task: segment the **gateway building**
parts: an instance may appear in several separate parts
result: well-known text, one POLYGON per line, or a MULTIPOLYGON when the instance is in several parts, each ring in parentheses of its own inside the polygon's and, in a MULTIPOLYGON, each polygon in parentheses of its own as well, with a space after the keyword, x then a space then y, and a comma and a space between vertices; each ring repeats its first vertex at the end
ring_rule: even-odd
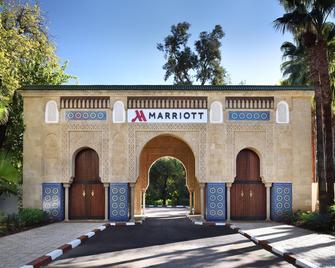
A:
POLYGON ((298 209, 315 210, 317 188, 314 171, 314 151, 312 129, 312 107, 313 89, 305 87, 267 86, 182 86, 157 85, 79 86, 61 85, 57 86, 28 86, 21 89, 24 102, 24 118, 23 207, 44 208, 55 220, 88 219, 102 219, 114 221, 126 221, 144 213, 145 195, 149 185, 148 172, 155 161, 164 156, 174 157, 182 162, 186 171, 186 184, 190 198, 190 208, 205 219, 221 221, 233 219, 244 219, 277 220, 285 214, 298 209))

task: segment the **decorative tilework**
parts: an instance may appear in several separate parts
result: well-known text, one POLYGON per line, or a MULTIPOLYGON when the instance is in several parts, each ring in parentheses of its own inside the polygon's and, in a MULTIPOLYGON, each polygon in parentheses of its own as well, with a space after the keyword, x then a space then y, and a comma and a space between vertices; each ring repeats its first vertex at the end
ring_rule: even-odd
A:
POLYGON ((292 184, 290 183, 274 183, 272 184, 271 193, 271 216, 272 220, 277 221, 281 219, 284 214, 292 212, 292 184))
POLYGON ((128 214, 128 183, 111 183, 110 186, 110 210, 109 208, 110 214, 110 220, 117 221, 126 221, 129 219, 128 214))
POLYGON ((43 210, 49 213, 51 219, 54 220, 60 221, 64 219, 64 191, 63 187, 61 183, 42 183, 42 204, 43 210))
POLYGON ((229 120, 234 121, 266 121, 270 120, 270 112, 268 111, 230 111, 229 114, 229 120))
POLYGON ((226 192, 225 183, 208 183, 207 186, 207 194, 206 196, 207 200, 206 205, 207 207, 206 212, 206 216, 207 220, 222 221, 226 219, 226 192))
POLYGON ((78 120, 106 120, 107 116, 106 111, 66 111, 65 114, 65 118, 67 121, 78 120))

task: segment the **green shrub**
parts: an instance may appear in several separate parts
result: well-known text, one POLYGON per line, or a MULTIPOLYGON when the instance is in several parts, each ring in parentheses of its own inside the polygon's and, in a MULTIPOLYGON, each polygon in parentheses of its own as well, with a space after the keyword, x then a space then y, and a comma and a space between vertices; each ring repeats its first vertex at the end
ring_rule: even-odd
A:
POLYGON ((18 218, 19 216, 19 222, 22 227, 31 226, 41 224, 47 222, 48 217, 47 213, 42 210, 34 208, 24 208, 20 210, 19 213, 18 218))
POLYGON ((155 200, 154 203, 156 205, 163 205, 163 200, 161 199, 157 200, 155 200))
POLYGON ((173 202, 173 200, 169 199, 168 198, 166 203, 168 203, 165 205, 174 205, 173 202))

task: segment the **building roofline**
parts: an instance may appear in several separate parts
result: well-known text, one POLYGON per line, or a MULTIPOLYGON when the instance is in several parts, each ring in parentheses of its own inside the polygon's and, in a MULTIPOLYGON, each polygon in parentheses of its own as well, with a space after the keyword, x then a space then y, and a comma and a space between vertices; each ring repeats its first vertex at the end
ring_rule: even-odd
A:
POLYGON ((131 91, 142 90, 177 91, 313 91, 314 89, 308 86, 295 86, 261 85, 222 85, 218 86, 208 85, 31 85, 22 87, 19 89, 25 91, 28 90, 101 90, 122 91, 133 90, 131 91))

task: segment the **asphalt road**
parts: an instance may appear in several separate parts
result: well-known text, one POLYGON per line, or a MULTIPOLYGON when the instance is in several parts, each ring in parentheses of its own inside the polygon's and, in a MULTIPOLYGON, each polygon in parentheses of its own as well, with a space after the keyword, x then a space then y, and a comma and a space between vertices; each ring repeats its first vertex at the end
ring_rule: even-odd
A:
POLYGON ((202 226, 192 224, 185 216, 186 211, 182 209, 168 209, 150 209, 146 211, 150 216, 142 225, 113 227, 97 234, 80 246, 70 251, 49 265, 49 267, 174 267, 200 267, 294 267, 288 263, 251 242, 241 235, 233 232, 228 228, 221 226, 202 226))

